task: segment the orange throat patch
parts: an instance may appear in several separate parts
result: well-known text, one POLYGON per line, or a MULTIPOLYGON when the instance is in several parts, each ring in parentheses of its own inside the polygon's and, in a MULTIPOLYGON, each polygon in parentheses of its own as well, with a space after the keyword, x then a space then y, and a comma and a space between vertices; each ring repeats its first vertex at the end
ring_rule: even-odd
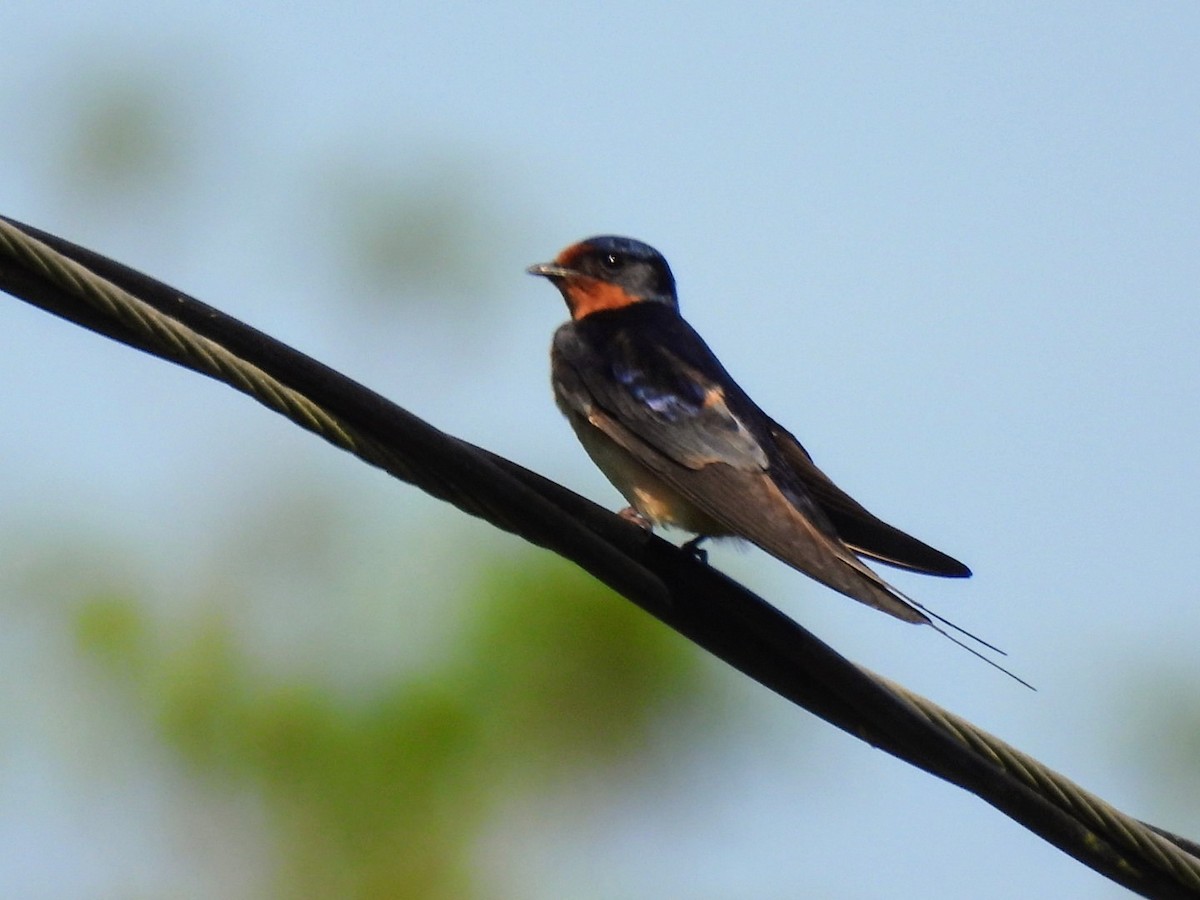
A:
POLYGON ((576 276, 567 280, 563 286, 563 294, 573 319, 578 320, 598 311, 621 309, 641 301, 639 297, 630 294, 618 285, 585 276, 576 276))

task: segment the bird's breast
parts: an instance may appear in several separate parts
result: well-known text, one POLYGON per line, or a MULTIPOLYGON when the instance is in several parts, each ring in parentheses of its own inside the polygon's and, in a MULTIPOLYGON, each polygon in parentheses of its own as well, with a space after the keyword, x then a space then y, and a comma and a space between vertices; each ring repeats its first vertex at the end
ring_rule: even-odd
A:
POLYGON ((697 534, 721 536, 730 534, 727 528, 663 481, 659 476, 637 460, 627 451, 579 412, 559 404, 587 453, 604 474, 638 512, 654 524, 672 526, 697 534))

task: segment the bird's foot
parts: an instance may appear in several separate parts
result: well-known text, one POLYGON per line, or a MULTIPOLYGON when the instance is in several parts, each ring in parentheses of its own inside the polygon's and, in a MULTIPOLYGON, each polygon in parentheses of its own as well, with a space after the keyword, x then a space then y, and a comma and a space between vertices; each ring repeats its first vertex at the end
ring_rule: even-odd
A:
POLYGON ((687 553, 703 564, 708 564, 708 552, 699 545, 710 537, 707 535, 699 535, 681 545, 680 549, 687 553))
POLYGON ((652 532, 653 528, 652 522, 631 506, 621 510, 616 514, 624 520, 638 526, 647 532, 652 532))

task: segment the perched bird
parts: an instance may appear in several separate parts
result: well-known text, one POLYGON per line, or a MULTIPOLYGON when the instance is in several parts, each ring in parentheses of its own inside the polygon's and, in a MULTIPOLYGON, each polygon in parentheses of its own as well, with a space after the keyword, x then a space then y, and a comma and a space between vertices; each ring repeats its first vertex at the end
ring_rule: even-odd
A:
POLYGON ((552 262, 530 266, 528 273, 548 278, 563 296, 572 318, 555 332, 552 348, 552 377, 555 399, 589 455, 632 506, 621 514, 646 526, 672 525, 697 535, 693 547, 705 538, 731 536, 746 539, 804 574, 854 599, 908 622, 930 624, 930 614, 881 578, 859 556, 918 573, 962 578, 972 574, 964 564, 883 522, 832 483, 793 436, 758 407, 725 370, 708 346, 680 315, 674 279, 665 258, 649 245, 628 238, 600 235, 567 247, 552 262))

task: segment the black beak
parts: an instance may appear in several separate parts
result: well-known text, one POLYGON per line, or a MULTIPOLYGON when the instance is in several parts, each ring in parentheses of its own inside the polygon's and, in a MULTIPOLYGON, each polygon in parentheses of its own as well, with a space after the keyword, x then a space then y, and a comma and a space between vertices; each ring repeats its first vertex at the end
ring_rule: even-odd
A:
POLYGON ((540 263, 528 267, 525 271, 529 274, 552 279, 557 278, 565 278, 577 274, 572 270, 553 263, 540 263))

